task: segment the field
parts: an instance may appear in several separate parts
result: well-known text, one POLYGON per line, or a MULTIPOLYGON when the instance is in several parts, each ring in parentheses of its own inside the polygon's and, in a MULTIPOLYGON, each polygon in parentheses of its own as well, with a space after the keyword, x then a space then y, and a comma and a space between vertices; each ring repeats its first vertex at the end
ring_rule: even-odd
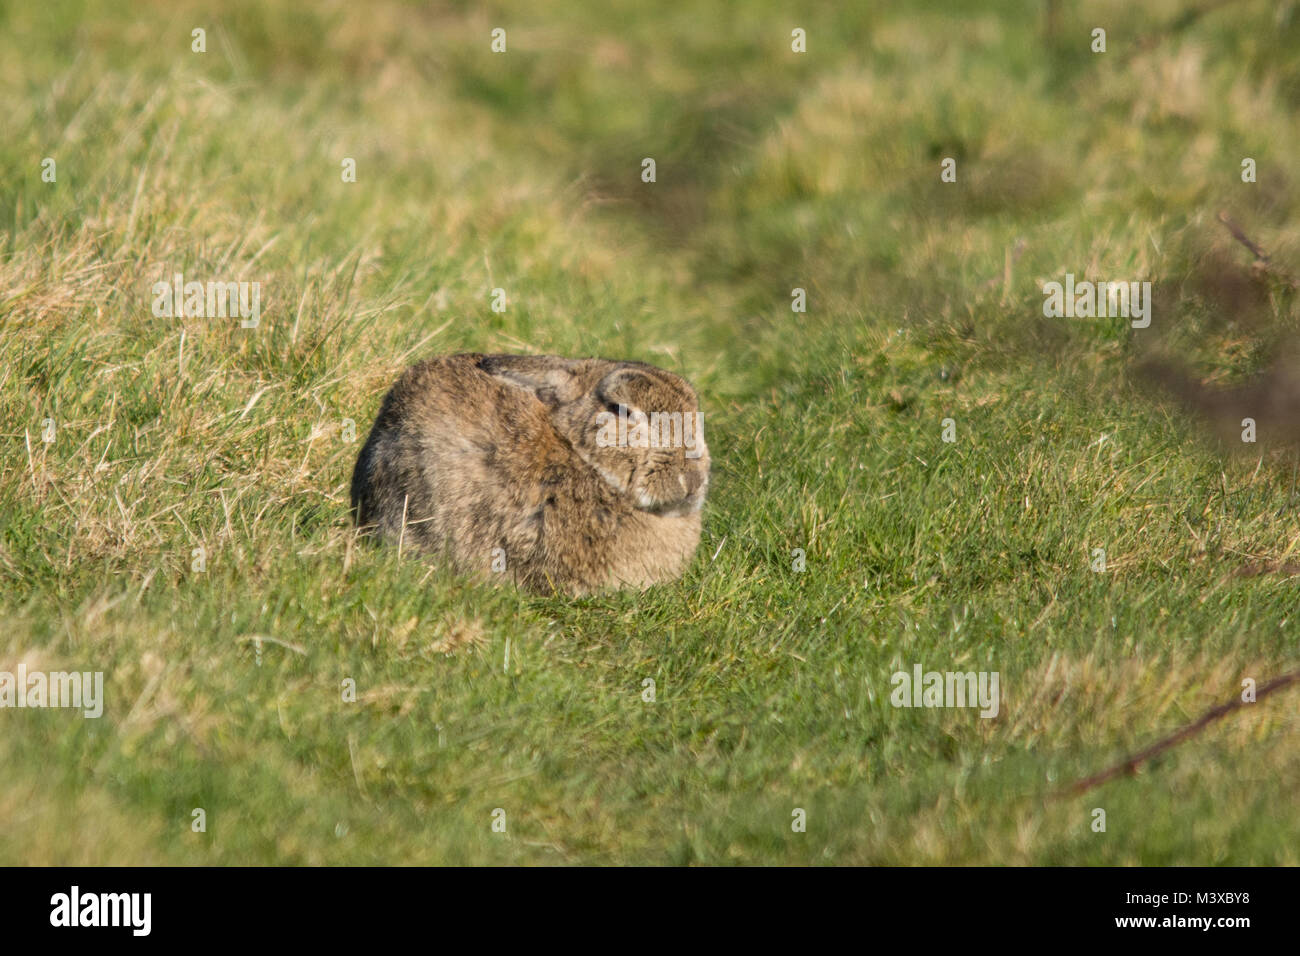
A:
POLYGON ((1300 377, 1291 342, 1300 318, 1300 10, 1294 2, 1029 2, 782 5, 770 2, 373 3, 3 1, 0 14, 0 544, 0 671, 102 671, 103 717, 57 708, 0 710, 0 864, 1300 864, 1300 688, 1249 703, 1129 774, 1073 796, 1064 789, 1299 664, 1300 377), (350 471, 385 389, 416 358, 467 349, 638 358, 686 375, 701 393, 713 470, 700 553, 680 583, 580 600, 526 596, 357 540, 347 508, 350 471), (1044 282, 1084 279, 1151 282, 1151 322, 1044 315, 1044 282), (894 707, 892 674, 922 670, 998 673, 999 710, 894 707), (155 282, 259 282, 261 319, 155 315, 155 282))

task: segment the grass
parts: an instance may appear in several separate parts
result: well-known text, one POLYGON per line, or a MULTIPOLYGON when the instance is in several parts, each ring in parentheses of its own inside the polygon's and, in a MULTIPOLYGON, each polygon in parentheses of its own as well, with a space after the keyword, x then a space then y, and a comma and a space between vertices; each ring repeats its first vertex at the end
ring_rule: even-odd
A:
POLYGON ((1209 384, 1248 383, 1296 332, 1300 229, 1295 163, 1300 150, 1300 13, 1293 4, 1247 0, 1184 19, 1185 4, 1100 2, 1048 16, 1042 3, 846 5, 791 14, 776 3, 409 4, 136 2, 0 5, 0 322, 0 668, 103 670, 107 709, 99 721, 65 710, 0 711, 0 863, 1300 864, 1300 720, 1293 691, 1244 709, 1127 777, 1074 799, 1051 795, 1296 663, 1297 450, 1280 440, 1288 409, 1260 408, 1258 443, 1233 451, 1135 372, 1144 357, 1172 354, 1209 384), (385 389, 415 357, 464 349, 595 354, 652 361, 690 377, 703 397, 714 470, 700 554, 679 584, 576 601, 498 590, 355 541, 346 509, 349 470, 385 389), (1065 274, 1154 283, 1154 323, 1043 318, 1041 287, 1065 274), (263 323, 152 316, 150 286, 178 271, 189 280, 260 281, 263 323), (913 668, 999 672, 1001 713, 891 707, 891 674, 913 668), (1222 208, 1272 254, 1263 271, 1214 218, 1222 208), (1107 53, 1088 51, 1093 26, 1107 28, 1107 53), (939 182, 942 158, 957 158, 957 183, 939 182), (1242 157, 1258 161, 1259 182, 1241 183, 1242 157), (793 27, 807 29, 808 53, 790 52, 793 27), (490 52, 494 26, 507 28, 507 53, 490 52), (193 28, 206 28, 207 53, 189 51, 193 28), (808 313, 791 312, 793 288, 807 290, 808 313), (645 156, 657 159, 657 182, 640 181, 645 156))

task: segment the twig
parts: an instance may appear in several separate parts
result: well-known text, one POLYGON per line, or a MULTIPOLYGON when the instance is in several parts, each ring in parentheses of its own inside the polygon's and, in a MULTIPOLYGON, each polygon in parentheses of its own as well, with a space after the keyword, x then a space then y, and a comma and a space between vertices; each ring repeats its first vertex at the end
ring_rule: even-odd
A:
POLYGON ((1219 211, 1217 218, 1227 228, 1234 238, 1249 250, 1259 260, 1266 263, 1270 257, 1257 243, 1253 242, 1235 222, 1229 217, 1225 211, 1219 211))
MULTIPOLYGON (((1057 798, 1079 795, 1124 773, 1132 773, 1140 765, 1201 731, 1211 723, 1244 706, 1246 702, 1238 698, 1210 709, 1197 720, 1158 742, 1099 773, 1080 780, 1057 794, 1057 798)), ((1300 670, 1284 674, 1256 689, 1255 702, 1262 700, 1266 695, 1294 683, 1300 682, 1300 670)))
POLYGON ((1258 272, 1272 276, 1292 289, 1300 288, 1300 281, 1293 275, 1273 266, 1268 255, 1262 247, 1247 236, 1238 224, 1229 217, 1225 211, 1220 211, 1217 216, 1218 220, 1228 229, 1232 236, 1256 257, 1252 267, 1258 272))

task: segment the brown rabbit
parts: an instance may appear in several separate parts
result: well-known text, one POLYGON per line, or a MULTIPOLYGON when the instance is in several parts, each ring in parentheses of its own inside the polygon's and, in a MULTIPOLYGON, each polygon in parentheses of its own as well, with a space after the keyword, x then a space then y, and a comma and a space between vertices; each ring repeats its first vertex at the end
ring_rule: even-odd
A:
POLYGON ((446 557, 462 572, 501 573, 529 590, 583 595, 603 588, 641 588, 680 576, 697 547, 710 464, 697 396, 685 379, 643 363, 541 356, 459 354, 425 360, 408 369, 387 395, 354 469, 350 494, 357 524, 403 547, 446 557))

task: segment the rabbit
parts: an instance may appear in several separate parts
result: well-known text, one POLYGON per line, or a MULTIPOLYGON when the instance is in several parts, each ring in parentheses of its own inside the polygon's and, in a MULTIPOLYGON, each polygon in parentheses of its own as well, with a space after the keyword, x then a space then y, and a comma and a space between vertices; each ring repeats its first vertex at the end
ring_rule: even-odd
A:
POLYGON ((605 589, 643 588, 680 577, 698 546, 710 465, 697 394, 684 378, 645 363, 600 359, 463 353, 427 359, 407 369, 387 395, 355 466, 351 487, 352 508, 359 529, 431 556, 445 555, 460 572, 502 575, 528 591, 583 596, 605 589))

